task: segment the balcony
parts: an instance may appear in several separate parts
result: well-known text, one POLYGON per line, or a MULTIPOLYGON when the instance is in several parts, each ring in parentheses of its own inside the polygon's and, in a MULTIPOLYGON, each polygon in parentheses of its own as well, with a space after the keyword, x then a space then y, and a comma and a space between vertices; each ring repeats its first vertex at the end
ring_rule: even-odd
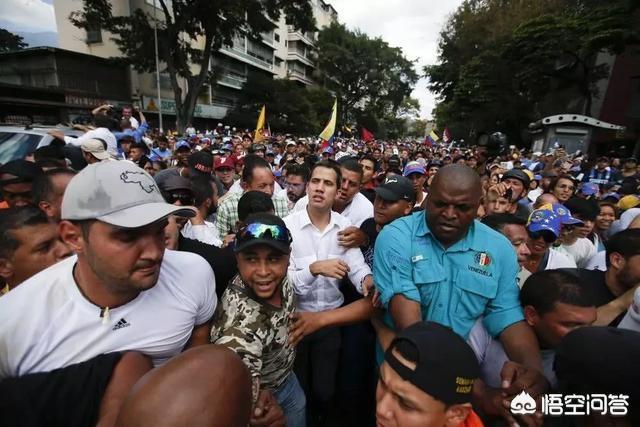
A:
POLYGON ((288 32, 288 41, 301 41, 306 44, 310 46, 315 47, 315 43, 312 33, 306 32, 308 33, 303 33, 297 30, 294 30, 293 27, 289 27, 288 32))
POLYGON ((311 67, 315 67, 315 64, 308 58, 302 54, 298 51, 297 50, 293 51, 291 51, 291 50, 287 52, 287 61, 297 61, 311 67))
POLYGON ((241 61, 270 72, 275 74, 273 63, 264 60, 244 51, 234 48, 223 46, 219 51, 224 54, 241 61))
POLYGON ((295 70, 289 70, 287 74, 287 77, 291 80, 298 81, 306 85, 312 85, 314 82, 310 79, 303 73, 299 71, 295 70))
POLYGON ((239 90, 242 89, 247 80, 246 77, 233 74, 223 74, 216 80, 218 84, 239 90))

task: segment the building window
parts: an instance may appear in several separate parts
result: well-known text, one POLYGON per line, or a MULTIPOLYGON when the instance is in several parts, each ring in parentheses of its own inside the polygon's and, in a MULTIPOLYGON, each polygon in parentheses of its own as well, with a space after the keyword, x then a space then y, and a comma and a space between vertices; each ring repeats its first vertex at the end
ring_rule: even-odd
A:
POLYGON ((86 43, 88 44, 97 43, 101 43, 102 41, 101 27, 99 23, 100 22, 88 20, 86 30, 86 43))
POLYGON ((275 41, 278 43, 280 42, 280 38, 279 34, 275 33, 274 36, 275 41))

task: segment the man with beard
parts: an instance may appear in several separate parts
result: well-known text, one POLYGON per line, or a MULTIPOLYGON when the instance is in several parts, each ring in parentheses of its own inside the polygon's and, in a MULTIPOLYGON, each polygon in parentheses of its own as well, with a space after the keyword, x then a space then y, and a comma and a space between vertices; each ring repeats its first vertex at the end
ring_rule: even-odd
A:
POLYGON ((450 165, 439 170, 431 185, 425 210, 397 220, 383 228, 376 243, 374 258, 374 272, 382 303, 388 311, 386 322, 398 331, 420 320, 436 321, 450 327, 463 338, 467 337, 474 323, 482 316, 484 325, 490 335, 500 340, 511 360, 525 367, 527 371, 505 381, 504 392, 511 397, 525 389, 537 396, 547 387, 542 375, 541 359, 537 341, 531 329, 524 321, 516 278, 519 270, 517 259, 510 242, 503 236, 481 223, 474 221, 481 197, 481 182, 476 172, 464 165, 450 165))
POLYGON ((632 301, 634 289, 640 284, 640 229, 627 229, 613 235, 606 244, 606 261, 607 271, 580 269, 562 269, 565 271, 578 277, 580 283, 586 290, 590 301, 597 307, 603 306, 615 300, 619 301, 619 310, 606 317, 600 314, 599 309, 598 325, 617 326, 632 301))
POLYGON ((87 166, 70 181, 63 199, 59 231, 63 242, 76 254, 40 272, 0 299, 0 379, 19 377, 11 389, 12 397, 31 402, 30 411, 23 414, 3 414, 3 418, 22 417, 36 420, 30 425, 112 425, 128 392, 136 381, 153 366, 160 366, 189 347, 208 343, 211 318, 216 307, 215 278, 205 260, 196 255, 164 250, 164 229, 169 215, 194 216, 193 208, 171 205, 165 202, 155 182, 146 172, 129 162, 112 161, 87 166), (26 306, 31 314, 25 317, 26 306))
POLYGON ((286 168, 286 181, 284 185, 289 203, 289 209, 293 208, 297 201, 306 195, 306 188, 310 174, 309 169, 306 165, 290 164, 286 168))

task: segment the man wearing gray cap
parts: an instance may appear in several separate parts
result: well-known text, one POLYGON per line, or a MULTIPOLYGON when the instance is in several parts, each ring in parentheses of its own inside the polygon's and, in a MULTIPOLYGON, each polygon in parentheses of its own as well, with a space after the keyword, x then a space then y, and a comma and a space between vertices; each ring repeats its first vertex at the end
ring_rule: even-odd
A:
MULTIPOLYGON (((165 202, 155 182, 146 172, 129 162, 107 161, 87 166, 70 181, 64 195, 59 228, 61 238, 76 254, 46 269, 27 280, 16 291, 4 296, 0 302, 0 380, 10 377, 25 377, 25 383, 32 374, 40 375, 48 385, 47 374, 56 375, 70 403, 90 384, 90 391, 101 397, 112 370, 116 373, 118 360, 124 360, 129 351, 145 355, 157 367, 187 347, 208 343, 210 320, 216 307, 215 281, 214 274, 205 260, 195 254, 164 250, 164 228, 170 215, 194 216, 193 208, 171 205, 165 202), (92 361, 115 355, 98 369, 92 361), (74 370, 84 366, 88 369, 66 375, 65 369, 74 370), (108 376, 97 379, 92 376, 105 371, 108 376)), ((46 398, 32 388, 30 393, 20 388, 26 400, 46 398)), ((117 393, 112 403, 121 402, 125 395, 117 393)), ((129 387, 135 382, 130 376, 129 387)))

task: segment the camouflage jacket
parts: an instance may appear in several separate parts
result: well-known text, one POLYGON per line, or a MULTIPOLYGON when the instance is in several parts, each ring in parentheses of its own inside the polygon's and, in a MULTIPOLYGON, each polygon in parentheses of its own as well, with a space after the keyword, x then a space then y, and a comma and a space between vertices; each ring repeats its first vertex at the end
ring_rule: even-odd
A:
POLYGON ((281 283, 282 299, 281 307, 276 307, 262 301, 255 296, 250 288, 236 275, 224 293, 216 309, 211 334, 211 343, 223 345, 235 351, 243 360, 251 372, 254 402, 260 389, 276 390, 292 371, 295 354, 295 348, 288 344, 290 316, 295 310, 294 290, 287 277, 281 283))

